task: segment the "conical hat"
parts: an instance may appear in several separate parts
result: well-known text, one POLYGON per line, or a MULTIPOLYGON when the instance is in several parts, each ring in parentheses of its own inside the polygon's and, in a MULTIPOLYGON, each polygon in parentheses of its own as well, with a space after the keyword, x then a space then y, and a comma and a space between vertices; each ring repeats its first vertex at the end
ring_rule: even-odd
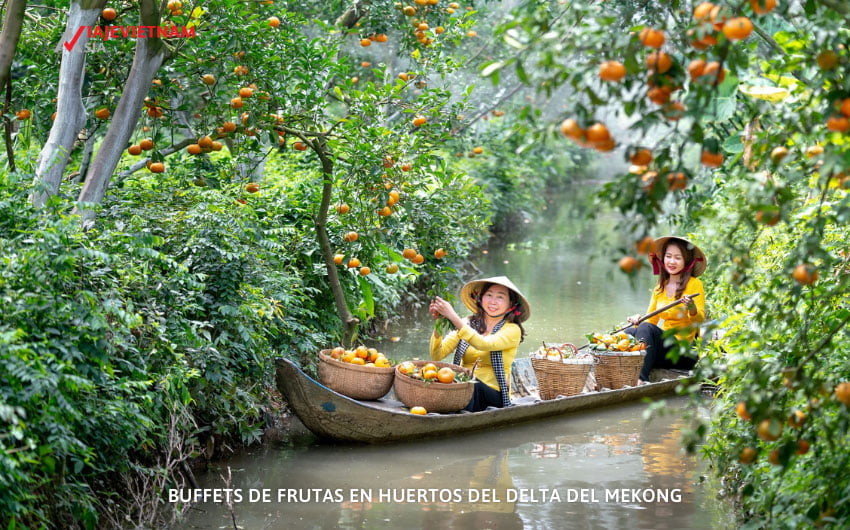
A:
MULTIPOLYGON (((702 250, 692 242, 686 238, 678 236, 665 236, 659 238, 654 241, 654 248, 651 254, 651 260, 653 256, 657 258, 659 262, 663 262, 663 255, 661 255, 667 242, 672 239, 684 243, 688 249, 692 251, 694 255, 694 263, 692 266, 691 277, 698 277, 706 270, 707 264, 706 256, 702 250)), ((685 264, 686 268, 692 264, 685 264)), ((658 274, 658 272, 653 273, 658 274)))
POLYGON ((478 313, 479 307, 475 296, 479 297, 484 294, 481 291, 485 284, 496 284, 501 285, 516 293, 520 301, 518 309, 520 313, 515 320, 521 323, 530 317, 531 310, 528 301, 518 288, 514 285, 512 281, 505 276, 499 276, 484 279, 470 281, 463 286, 460 293, 460 297, 466 307, 474 313, 478 313))

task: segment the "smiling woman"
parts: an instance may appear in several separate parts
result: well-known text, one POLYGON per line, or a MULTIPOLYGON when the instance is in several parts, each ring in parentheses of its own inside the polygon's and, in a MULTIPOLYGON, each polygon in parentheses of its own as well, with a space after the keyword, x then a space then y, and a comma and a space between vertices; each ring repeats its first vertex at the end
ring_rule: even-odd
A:
POLYGON ((431 303, 430 312, 434 318, 444 316, 456 329, 444 337, 435 329, 430 342, 431 359, 439 360, 454 352, 453 363, 472 369, 477 362, 475 392, 466 410, 474 412, 484 410, 488 407, 500 407, 510 406, 510 369, 518 347, 526 334, 521 325, 530 315, 530 307, 526 298, 507 277, 500 276, 468 282, 461 290, 461 299, 473 315, 464 319, 459 317, 449 302, 437 296, 431 303))

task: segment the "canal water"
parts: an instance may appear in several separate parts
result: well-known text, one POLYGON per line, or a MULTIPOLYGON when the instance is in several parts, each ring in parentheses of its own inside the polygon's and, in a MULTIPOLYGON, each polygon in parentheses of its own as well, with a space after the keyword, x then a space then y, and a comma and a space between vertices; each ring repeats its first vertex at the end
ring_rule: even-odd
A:
MULTIPOLYGON (((234 519, 239 528, 308 529, 412 528, 433 529, 550 529, 554 528, 709 529, 733 527, 729 508, 715 498, 719 487, 696 457, 685 455, 677 441, 685 424, 680 415, 686 401, 675 397, 667 400, 666 414, 646 422, 644 403, 620 405, 464 436, 379 446, 318 443, 309 433, 284 445, 264 446, 220 464, 198 479, 202 488, 239 490, 240 498, 231 503, 202 502, 195 505, 179 528, 234 528, 234 519)), ((573 210, 552 206, 542 219, 529 223, 520 243, 494 244, 479 250, 473 261, 483 276, 508 275, 531 302, 532 317, 525 326, 528 334, 517 355, 526 355, 544 341, 584 344, 586 333, 618 328, 628 315, 645 311, 653 276, 643 271, 634 288, 613 263, 622 253, 616 221, 611 217, 587 221, 573 210)), ((374 345, 394 359, 427 358, 431 321, 424 307, 386 329, 386 339, 374 345)), ((460 314, 467 314, 459 302, 454 303, 460 314)))

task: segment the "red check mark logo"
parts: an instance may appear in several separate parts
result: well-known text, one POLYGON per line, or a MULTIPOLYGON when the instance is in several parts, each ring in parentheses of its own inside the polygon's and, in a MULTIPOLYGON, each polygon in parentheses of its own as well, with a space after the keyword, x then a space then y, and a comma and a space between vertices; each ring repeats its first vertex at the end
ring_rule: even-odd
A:
POLYGON ((76 43, 86 26, 80 26, 74 36, 71 40, 64 43, 65 48, 70 52, 76 43))

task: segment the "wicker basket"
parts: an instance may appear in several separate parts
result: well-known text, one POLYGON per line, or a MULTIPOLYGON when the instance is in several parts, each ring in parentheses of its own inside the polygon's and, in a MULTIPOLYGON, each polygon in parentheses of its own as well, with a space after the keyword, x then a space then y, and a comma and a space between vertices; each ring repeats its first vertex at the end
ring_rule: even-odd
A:
MULTIPOLYGON (((537 379, 540 398, 544 400, 554 399, 558 396, 571 396, 581 393, 584 386, 593 361, 592 359, 563 359, 563 354, 559 351, 560 361, 532 358, 531 363, 537 379)), ((575 352, 578 352, 574 345, 567 343, 575 352)))
MULTIPOLYGON (((423 407, 429 412, 443 413, 456 412, 466 407, 469 403, 472 397, 474 389, 474 381, 446 384, 434 381, 428 382, 416 379, 401 373, 396 366, 394 389, 397 397, 408 408, 419 406, 423 407)), ((412 361, 417 367, 421 367, 430 362, 438 368, 449 367, 456 371, 461 371, 471 376, 470 370, 450 363, 431 361, 412 361)))
POLYGON ((320 359, 319 368, 319 378, 324 385, 341 394, 354 399, 365 400, 376 400, 387 394, 393 386, 394 367, 380 367, 356 365, 335 360, 327 354, 331 351, 323 349, 319 354, 320 359))
POLYGON ((642 367, 646 351, 642 350, 638 352, 592 352, 597 361, 595 368, 597 382, 602 388, 619 389, 627 386, 635 386, 642 367))

